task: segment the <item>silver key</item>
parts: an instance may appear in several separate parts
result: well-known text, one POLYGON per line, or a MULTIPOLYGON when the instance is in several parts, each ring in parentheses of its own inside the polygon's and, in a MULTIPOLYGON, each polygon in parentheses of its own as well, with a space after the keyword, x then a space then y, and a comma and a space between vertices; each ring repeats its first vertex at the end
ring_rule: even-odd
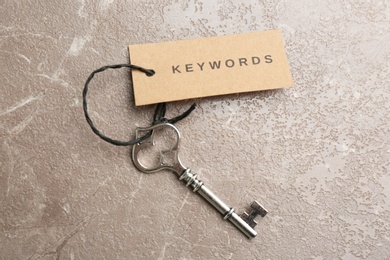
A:
POLYGON ((258 224, 255 220, 257 215, 263 217, 267 214, 267 210, 256 201, 251 204, 252 211, 249 213, 244 212, 240 217, 233 208, 228 206, 221 200, 198 179, 196 174, 193 174, 190 169, 183 166, 178 156, 180 134, 178 130, 174 125, 167 123, 162 123, 146 128, 137 128, 136 133, 136 138, 143 136, 146 132, 153 131, 150 137, 144 141, 133 146, 132 153, 132 160, 137 169, 143 172, 150 173, 162 170, 170 170, 178 174, 180 180, 184 182, 188 186, 192 188, 193 192, 197 192, 199 194, 223 215, 223 219, 228 220, 232 223, 249 238, 256 237, 257 233, 253 228, 258 224), (143 164, 140 159, 140 154, 142 150, 151 145, 155 145, 154 138, 156 131, 163 129, 171 129, 176 135, 175 145, 171 148, 160 152, 160 155, 156 164, 150 167, 143 164), (171 155, 170 160, 166 161, 167 155, 171 155))

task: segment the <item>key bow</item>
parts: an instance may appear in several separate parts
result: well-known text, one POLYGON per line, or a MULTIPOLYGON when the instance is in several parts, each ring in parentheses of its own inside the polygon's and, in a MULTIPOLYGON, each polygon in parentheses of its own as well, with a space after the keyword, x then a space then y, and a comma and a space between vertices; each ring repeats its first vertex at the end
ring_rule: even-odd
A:
POLYGON ((142 128, 137 128, 136 133, 136 138, 146 135, 144 133, 152 131, 150 137, 139 143, 133 145, 132 152, 132 160, 136 168, 141 171, 147 173, 153 173, 162 170, 170 170, 175 172, 179 175, 183 173, 187 168, 183 166, 179 158, 178 151, 179 153, 180 133, 177 128, 173 125, 169 123, 161 123, 150 127, 142 128), (157 165, 150 167, 144 165, 140 160, 140 153, 146 146, 155 146, 154 138, 156 131, 164 129, 165 128, 172 129, 176 136, 176 142, 172 148, 168 150, 164 150, 160 151, 159 161, 157 165), (163 159, 169 156, 174 160, 167 162, 163 159))

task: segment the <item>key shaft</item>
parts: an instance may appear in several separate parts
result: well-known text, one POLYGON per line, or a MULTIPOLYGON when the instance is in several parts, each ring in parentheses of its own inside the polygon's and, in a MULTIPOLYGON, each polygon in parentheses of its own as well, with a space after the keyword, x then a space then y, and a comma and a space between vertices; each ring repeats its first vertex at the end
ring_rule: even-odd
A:
POLYGON ((193 190, 193 192, 197 192, 201 196, 208 202, 216 209, 220 212, 225 220, 228 220, 234 225, 249 238, 254 238, 258 233, 246 222, 234 211, 234 208, 230 207, 226 204, 220 199, 209 189, 203 184, 203 182, 197 179, 197 175, 191 173, 190 169, 186 169, 179 178, 181 181, 185 182, 186 186, 190 186, 193 190))

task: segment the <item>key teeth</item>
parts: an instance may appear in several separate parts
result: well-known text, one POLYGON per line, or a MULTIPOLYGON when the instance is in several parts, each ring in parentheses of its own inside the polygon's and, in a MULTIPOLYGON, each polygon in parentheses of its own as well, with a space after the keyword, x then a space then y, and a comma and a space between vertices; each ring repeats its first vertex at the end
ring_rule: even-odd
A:
POLYGON ((255 221, 256 216, 259 215, 262 217, 266 216, 268 212, 261 204, 256 201, 254 201, 251 205, 252 210, 249 214, 246 212, 245 212, 241 214, 241 218, 246 222, 249 223, 247 224, 253 228, 258 224, 257 221, 255 221))
POLYGON ((252 228, 254 228, 258 223, 246 212, 245 212, 241 214, 241 218, 252 228))
POLYGON ((266 216, 268 212, 261 204, 256 201, 255 201, 251 204, 251 208, 256 211, 256 213, 262 217, 265 217, 266 216))

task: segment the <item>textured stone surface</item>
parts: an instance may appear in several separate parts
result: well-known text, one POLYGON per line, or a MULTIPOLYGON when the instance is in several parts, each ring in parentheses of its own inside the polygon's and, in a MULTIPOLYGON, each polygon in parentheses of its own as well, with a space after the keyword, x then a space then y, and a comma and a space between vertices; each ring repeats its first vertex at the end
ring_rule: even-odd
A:
MULTIPOLYGON (((0 253, 0 259, 384 259, 390 258, 390 139, 389 134, 390 122, 390 6, 388 1, 258 1, 175 1, 171 0, 151 1, 12 1, 1 2, 0 53, 1 60, 0 145, 0 253), (224 200, 242 212, 255 198, 271 212, 257 225, 258 237, 249 241, 228 222, 223 221, 218 213, 187 189, 170 173, 143 174, 134 169, 129 156, 129 148, 110 145, 94 135, 85 121, 82 110, 81 93, 85 79, 92 70, 107 64, 128 62, 127 44, 194 38, 271 29, 282 29, 295 84, 291 89, 199 99, 197 110, 187 119, 177 124, 183 136, 181 160, 196 172, 224 200)), ((100 129, 114 137, 124 139, 132 137, 136 126, 147 126, 154 107, 133 108, 127 70, 108 72, 98 76, 91 85, 90 100, 91 115, 100 129)), ((169 115, 175 115, 187 108, 193 100, 169 104, 169 115)))

